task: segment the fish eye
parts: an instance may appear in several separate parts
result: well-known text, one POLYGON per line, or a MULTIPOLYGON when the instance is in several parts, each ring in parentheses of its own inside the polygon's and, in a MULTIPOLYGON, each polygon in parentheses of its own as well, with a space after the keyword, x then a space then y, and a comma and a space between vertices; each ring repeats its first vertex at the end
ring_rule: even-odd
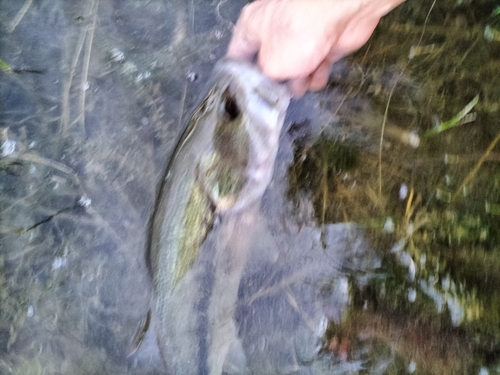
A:
POLYGON ((225 116, 227 116, 230 121, 232 121, 236 119, 240 114, 240 110, 235 98, 226 90, 223 94, 222 97, 223 102, 222 103, 222 108, 221 108, 225 116))

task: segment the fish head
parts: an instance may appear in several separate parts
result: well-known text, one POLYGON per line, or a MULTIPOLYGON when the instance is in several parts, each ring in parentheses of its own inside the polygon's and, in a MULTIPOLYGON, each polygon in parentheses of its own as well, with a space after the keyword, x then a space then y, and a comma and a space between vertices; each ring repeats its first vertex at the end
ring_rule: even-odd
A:
POLYGON ((287 87, 264 76, 256 66, 247 62, 226 58, 218 62, 214 69, 212 80, 212 88, 209 92, 206 101, 215 114, 215 126, 213 134, 213 152, 210 160, 204 167, 207 190, 212 197, 217 196, 212 200, 221 211, 229 209, 238 210, 261 197, 271 178, 278 147, 278 141, 290 98, 287 87))
POLYGON ((245 113, 247 120, 263 126, 275 127, 277 123, 282 125, 290 99, 290 94, 286 86, 274 81, 262 74, 258 67, 248 62, 229 58, 224 58, 217 63, 213 71, 212 80, 218 88, 219 92, 228 90, 224 99, 230 99, 226 108, 228 116, 234 116, 238 113, 245 113))

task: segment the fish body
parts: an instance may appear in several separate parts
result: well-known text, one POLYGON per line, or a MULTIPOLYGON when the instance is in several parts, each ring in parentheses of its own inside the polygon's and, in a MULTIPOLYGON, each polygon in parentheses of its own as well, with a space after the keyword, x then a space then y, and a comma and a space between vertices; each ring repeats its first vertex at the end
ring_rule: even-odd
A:
POLYGON ((289 99, 287 88, 268 79, 254 66, 248 63, 224 58, 215 66, 207 96, 193 114, 168 166, 152 219, 149 255, 154 285, 154 299, 152 309, 153 322, 161 354, 169 374, 220 374, 229 346, 227 335, 236 336, 232 315, 250 241, 252 222, 261 197, 271 180, 278 147, 278 141, 289 99))

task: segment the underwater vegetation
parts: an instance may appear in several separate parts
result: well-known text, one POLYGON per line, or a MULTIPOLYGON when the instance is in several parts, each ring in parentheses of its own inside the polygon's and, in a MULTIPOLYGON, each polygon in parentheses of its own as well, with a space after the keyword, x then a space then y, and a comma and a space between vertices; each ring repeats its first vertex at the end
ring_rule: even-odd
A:
POLYGON ((367 229, 367 233, 382 260, 382 265, 368 283, 361 285, 351 282, 350 289, 353 304, 342 322, 330 325, 330 340, 325 347, 338 357, 363 358, 370 364, 386 350, 387 365, 381 373, 398 373, 402 370, 418 374, 497 373, 500 367, 500 294, 498 290, 500 269, 500 167, 500 131, 498 98, 500 65, 494 57, 500 50, 495 31, 498 26, 498 9, 491 1, 477 4, 427 1, 423 3, 406 3, 385 18, 367 45, 348 60, 351 65, 333 71, 331 87, 342 100, 324 97, 322 104, 336 114, 338 122, 323 125, 324 133, 296 145, 294 162, 290 169, 289 197, 299 202, 306 196, 310 198, 318 226, 336 222, 354 222, 367 229), (413 144, 404 140, 406 134, 417 134, 419 141, 413 144), (369 98, 369 104, 360 104, 359 95, 369 98), (372 354, 364 357, 360 353, 369 346, 372 354))

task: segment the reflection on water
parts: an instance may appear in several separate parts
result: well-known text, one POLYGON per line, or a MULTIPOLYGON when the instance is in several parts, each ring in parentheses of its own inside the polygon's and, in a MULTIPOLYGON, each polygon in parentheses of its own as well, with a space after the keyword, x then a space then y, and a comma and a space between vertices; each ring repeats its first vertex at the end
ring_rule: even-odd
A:
MULTIPOLYGON (((488 4, 476 7, 444 1, 433 9, 431 0, 416 4, 409 1, 383 21, 372 41, 348 62, 338 63, 331 77, 336 86, 292 104, 281 140, 274 180, 264 196, 250 258, 239 289, 234 315, 248 370, 256 374, 285 373, 309 374, 386 373, 496 373, 499 363, 498 233, 499 178, 498 173, 498 68, 490 56, 496 56, 499 47, 494 35, 499 19, 488 4), (404 141, 413 130, 423 135, 435 122, 446 122, 458 113, 479 93, 475 120, 429 138, 421 137, 418 149, 404 141), (405 52, 420 41, 438 48, 414 48, 411 64, 405 52), (387 136, 379 138, 382 123, 387 136), (487 26, 489 40, 481 37, 487 26)), ((160 179, 187 117, 202 93, 214 63, 224 54, 234 21, 245 1, 202 2, 90 0, 81 2, 14 0, 0 2, 0 59, 11 67, 0 72, 0 139, 0 374, 164 374, 154 337, 148 336, 139 350, 131 355, 134 337, 150 306, 151 285, 144 260, 147 225, 160 179)), ((238 373, 240 361, 230 354, 228 373, 238 373)))

